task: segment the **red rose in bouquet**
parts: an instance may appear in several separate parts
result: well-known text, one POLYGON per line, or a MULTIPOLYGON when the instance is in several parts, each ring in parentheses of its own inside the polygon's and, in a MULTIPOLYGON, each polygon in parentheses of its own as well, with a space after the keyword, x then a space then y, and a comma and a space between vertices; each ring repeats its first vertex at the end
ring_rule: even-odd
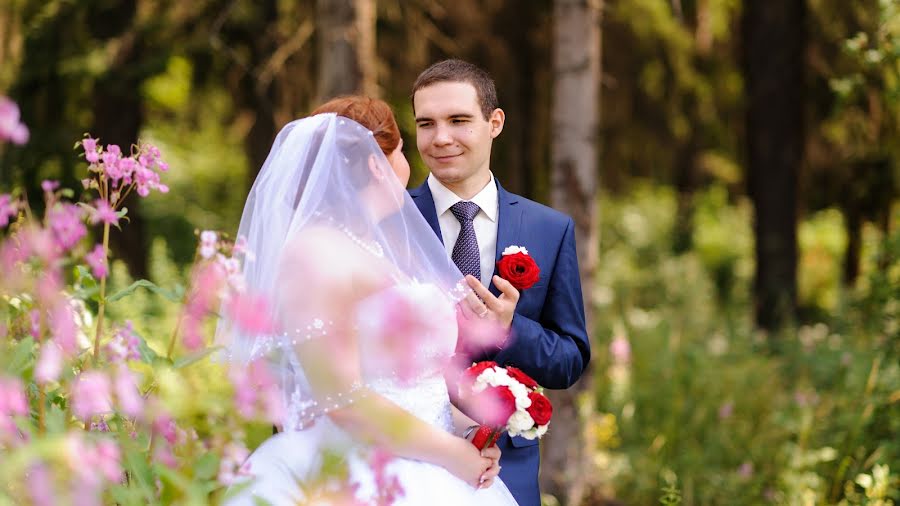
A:
POLYGON ((460 398, 468 405, 470 413, 481 425, 472 442, 479 449, 494 445, 502 432, 506 431, 512 436, 522 436, 529 439, 539 438, 546 432, 552 413, 552 405, 535 381, 519 369, 499 366, 494 362, 481 362, 473 365, 462 373, 459 388, 460 398))
POLYGON ((509 282, 518 290, 524 290, 533 286, 540 278, 540 269, 536 263, 525 248, 517 246, 509 246, 503 252, 501 258, 497 263, 497 267, 498 275, 509 282))
POLYGON ((509 376, 517 380, 524 385, 530 389, 535 389, 539 387, 538 383, 529 376, 519 369, 511 366, 507 366, 506 369, 509 376))
POLYGON ((552 405, 547 397, 539 392, 534 391, 528 394, 532 402, 531 406, 527 410, 527 411, 534 421, 536 425, 547 425, 549 422, 552 415, 552 405))

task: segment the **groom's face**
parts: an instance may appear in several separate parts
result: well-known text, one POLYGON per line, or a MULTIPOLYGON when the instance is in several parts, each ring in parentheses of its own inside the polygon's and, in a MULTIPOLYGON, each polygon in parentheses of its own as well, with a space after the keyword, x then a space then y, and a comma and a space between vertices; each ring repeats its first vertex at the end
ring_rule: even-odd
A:
POLYGON ((497 108, 487 120, 482 113, 475 87, 466 82, 439 82, 420 89, 414 94, 413 101, 416 120, 417 146, 424 161, 436 178, 443 183, 453 185, 464 184, 471 179, 488 178, 492 140, 503 130, 503 112, 497 108))

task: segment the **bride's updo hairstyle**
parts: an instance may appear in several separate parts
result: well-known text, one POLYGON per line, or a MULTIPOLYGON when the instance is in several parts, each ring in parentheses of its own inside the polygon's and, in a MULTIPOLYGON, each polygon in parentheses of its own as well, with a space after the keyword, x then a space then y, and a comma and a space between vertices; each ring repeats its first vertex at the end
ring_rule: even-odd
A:
POLYGON ((314 110, 311 115, 326 113, 333 113, 353 120, 370 130, 386 157, 395 151, 400 142, 400 132, 393 113, 389 105, 382 100, 363 96, 352 95, 335 98, 323 104, 314 110))

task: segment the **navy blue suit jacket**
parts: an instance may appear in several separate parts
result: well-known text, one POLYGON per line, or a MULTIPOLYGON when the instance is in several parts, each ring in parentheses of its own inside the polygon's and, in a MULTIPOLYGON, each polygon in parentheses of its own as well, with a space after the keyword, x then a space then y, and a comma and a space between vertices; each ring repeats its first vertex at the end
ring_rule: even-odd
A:
MULTIPOLYGON (((510 245, 524 246, 540 268, 540 280, 532 287, 522 292, 512 323, 510 336, 502 349, 484 352, 483 356, 471 357, 473 361, 490 360, 520 368, 545 388, 566 389, 578 380, 590 360, 590 347, 585 325, 584 309, 576 251, 573 220, 562 213, 504 190, 497 182, 499 206, 496 260, 500 259, 503 250, 510 245)), ((497 442, 502 452, 500 476, 521 506, 540 506, 538 476, 540 461, 538 441, 505 435, 497 442)), ((409 192, 421 212, 438 236, 443 241, 432 195, 427 183, 409 192)), ((497 296, 499 292, 491 283, 490 290, 497 296)))

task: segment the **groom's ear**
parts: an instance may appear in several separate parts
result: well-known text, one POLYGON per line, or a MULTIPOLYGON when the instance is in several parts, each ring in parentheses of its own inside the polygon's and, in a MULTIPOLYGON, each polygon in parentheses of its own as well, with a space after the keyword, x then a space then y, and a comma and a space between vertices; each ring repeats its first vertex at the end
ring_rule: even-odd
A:
POLYGON ((502 131, 505 121, 505 112, 499 108, 495 108, 492 112, 488 120, 490 127, 490 134, 492 139, 496 138, 502 131))

